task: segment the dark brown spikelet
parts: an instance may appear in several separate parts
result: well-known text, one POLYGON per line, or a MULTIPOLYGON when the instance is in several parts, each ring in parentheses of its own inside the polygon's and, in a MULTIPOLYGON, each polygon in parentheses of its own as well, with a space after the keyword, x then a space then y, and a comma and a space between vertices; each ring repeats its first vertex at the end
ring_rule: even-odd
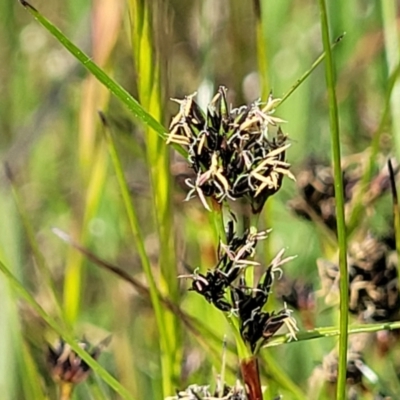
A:
POLYGON ((300 312, 303 324, 308 329, 314 329, 314 317, 316 306, 315 294, 312 283, 307 281, 302 278, 298 278, 293 280, 283 276, 281 280, 280 279, 275 288, 275 294, 278 299, 287 304, 294 309, 300 312))
MULTIPOLYGON (((297 215, 306 219, 324 223, 332 231, 336 232, 336 217, 335 194, 333 173, 331 167, 326 166, 319 164, 312 159, 308 164, 297 176, 297 184, 299 196, 288 203, 289 206, 297 215)), ((344 196, 346 203, 350 201, 352 194, 352 189, 359 177, 353 176, 348 172, 343 174, 344 196)))
MULTIPOLYGON (((53 379, 58 382, 73 384, 77 384, 87 379, 90 373, 90 368, 85 361, 80 358, 72 349, 69 344, 60 339, 55 347, 49 346, 48 349, 47 360, 53 379)), ((108 338, 95 347, 92 347, 87 341, 83 340, 77 343, 80 347, 88 352, 94 359, 98 358, 104 346, 108 344, 110 338, 108 338)))
MULTIPOLYGON (((323 224, 336 234, 337 227, 336 218, 335 191, 332 167, 319 163, 313 159, 308 161, 304 169, 297 174, 297 184, 299 195, 295 198, 288 202, 288 206, 299 216, 312 221, 323 224)), ((346 214, 350 213, 353 205, 352 201, 356 198, 355 194, 359 187, 364 171, 362 165, 362 159, 357 162, 349 164, 343 168, 343 176, 345 208, 346 214)), ((388 169, 385 166, 372 180, 367 187, 362 200, 363 205, 367 208, 377 199, 390 190, 390 181, 388 169)), ((397 166, 395 173, 399 170, 397 166)))
MULTIPOLYGON (((385 321, 395 320, 399 317, 400 303, 397 266, 397 254, 386 243, 371 236, 369 236, 361 242, 357 242, 350 244, 348 252, 349 274, 349 288, 350 294, 349 307, 349 311, 354 314, 358 315, 359 319, 364 322, 385 321)), ((339 272, 338 268, 335 264, 323 261, 319 261, 319 270, 322 281, 326 291, 337 293, 338 289, 339 272)))
MULTIPOLYGON (((347 389, 347 399, 358 399, 360 395, 368 394, 368 398, 386 398, 384 397, 378 397, 383 394, 376 388, 378 377, 375 373, 364 361, 361 352, 357 350, 358 344, 353 345, 351 340, 349 344, 350 347, 347 356, 347 369, 346 373, 347 389), (370 390, 369 386, 373 387, 370 390)), ((327 398, 335 398, 336 386, 338 375, 338 354, 336 348, 324 357, 322 364, 315 369, 309 381, 310 393, 315 399, 324 387, 327 398)))
POLYGON ((227 89, 221 86, 204 113, 194 99, 195 94, 186 97, 182 100, 176 100, 180 106, 179 112, 171 121, 167 142, 180 145, 187 150, 189 164, 194 173, 194 178, 187 178, 186 183, 190 189, 187 200, 197 195, 205 207, 209 209, 205 197, 212 197, 218 202, 228 199, 246 198, 250 203, 255 214, 260 212, 267 198, 279 191, 284 176, 295 179, 289 170, 290 165, 285 161, 285 153, 289 146, 287 138, 278 125, 282 120, 273 116, 274 108, 277 104, 277 100, 270 97, 266 105, 258 101, 250 105, 232 109, 228 105, 226 97, 227 89))
POLYGON ((283 272, 281 266, 293 259, 294 257, 283 258, 284 250, 280 251, 271 262, 262 275, 256 287, 250 287, 246 283, 244 272, 247 267, 259 267, 259 263, 253 260, 257 242, 266 238, 269 231, 256 232, 252 229, 246 230, 243 235, 234 234, 234 223, 230 222, 226 234, 227 240, 226 244, 221 243, 219 247, 218 261, 215 267, 203 274, 197 272, 180 277, 192 279, 192 290, 203 296, 207 301, 223 312, 233 313, 238 316, 241 336, 252 352, 257 352, 284 324, 288 328, 290 337, 296 339, 297 323, 291 315, 292 311, 286 307, 278 311, 267 312, 263 310, 268 300, 274 281, 281 278, 283 272))

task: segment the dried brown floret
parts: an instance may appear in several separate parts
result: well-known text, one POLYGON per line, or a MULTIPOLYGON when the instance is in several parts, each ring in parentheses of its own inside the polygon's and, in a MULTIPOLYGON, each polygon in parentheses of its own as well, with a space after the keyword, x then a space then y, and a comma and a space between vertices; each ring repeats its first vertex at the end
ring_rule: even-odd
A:
MULTIPOLYGON (((350 244, 348 252, 349 276, 349 289, 350 293, 349 304, 349 311, 358 315, 361 320, 366 322, 377 321, 385 321, 397 319, 400 308, 400 300, 398 283, 397 260, 397 254, 383 242, 369 235, 363 242, 350 244)), ((320 260, 318 265, 321 279, 323 283, 325 294, 329 294, 338 293, 339 268, 334 264, 320 260)))
MULTIPOLYGON (((323 224, 336 234, 336 215, 335 190, 333 172, 331 167, 317 162, 314 160, 310 160, 302 171, 297 174, 297 184, 299 196, 288 202, 289 207, 298 215, 306 219, 323 224)), ((360 183, 364 173, 362 158, 355 163, 349 163, 349 165, 343 168, 343 176, 345 208, 346 213, 352 212, 353 200, 358 197, 354 195, 359 189, 360 183)), ((367 187, 362 200, 363 206, 367 207, 378 198, 390 190, 390 182, 388 170, 385 166, 372 180, 367 187)), ((395 173, 399 170, 397 167, 395 173)))
MULTIPOLYGON (((367 366, 362 357, 362 353, 354 349, 351 341, 350 348, 347 355, 347 370, 346 374, 348 390, 347 393, 347 398, 352 399, 358 399, 360 394, 368 393, 372 396, 375 391, 368 388, 367 382, 373 386, 377 386, 378 378, 374 371, 367 366)), ((338 354, 336 348, 324 357, 322 365, 317 367, 314 371, 310 379, 310 393, 312 393, 312 399, 317 398, 323 386, 325 387, 327 397, 334 396, 338 375, 338 354)))
MULTIPOLYGON (((73 384, 77 384, 87 379, 90 373, 90 368, 86 362, 80 358, 64 340, 60 339, 54 347, 50 346, 48 348, 47 358, 49 366, 53 379, 58 382, 73 384)), ((107 338, 95 347, 92 346, 85 340, 78 342, 79 347, 87 351, 94 359, 98 358, 104 346, 108 344, 110 338, 107 338)))

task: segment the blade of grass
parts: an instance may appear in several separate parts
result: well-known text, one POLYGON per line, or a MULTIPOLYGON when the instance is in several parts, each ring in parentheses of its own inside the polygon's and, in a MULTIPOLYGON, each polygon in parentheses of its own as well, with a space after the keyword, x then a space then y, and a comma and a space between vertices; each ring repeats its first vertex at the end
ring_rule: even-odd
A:
MULTIPOLYGON (((92 162, 91 172, 91 178, 87 185, 87 189, 85 195, 85 207, 84 214, 79 234, 81 242, 85 242, 87 238, 87 231, 85 228, 88 224, 97 214, 103 194, 105 182, 107 177, 108 157, 106 146, 102 142, 98 147, 94 158, 92 162)), ((77 252, 70 252, 67 257, 65 270, 64 289, 64 311, 66 319, 69 323, 73 323, 76 319, 78 315, 81 303, 82 291, 82 279, 83 259, 77 252)))
MULTIPOLYGON (((149 171, 153 203, 153 209, 158 233, 159 247, 158 263, 163 277, 160 290, 177 303, 179 298, 179 292, 177 266, 174 242, 173 215, 171 207, 171 177, 169 169, 169 149, 162 138, 154 134, 152 128, 147 128, 145 132, 147 164, 149 171)), ((156 12, 159 4, 155 2, 149 3, 142 0, 129 0, 128 4, 130 12, 132 48, 138 78, 137 83, 139 99, 145 108, 159 120, 162 120, 161 79, 159 56, 152 23, 158 15, 156 12)), ((173 314, 165 313, 165 331, 159 333, 168 337, 168 351, 164 361, 170 364, 166 369, 173 374, 163 376, 164 398, 173 392, 172 382, 176 381, 180 373, 182 350, 179 326, 179 322, 173 314)), ((156 20, 161 24, 161 17, 156 20)))
POLYGON ((24 287, 16 278, 4 264, 0 260, 0 270, 4 275, 16 293, 28 303, 50 328, 51 328, 70 345, 73 350, 81 359, 85 361, 90 368, 96 373, 117 393, 125 400, 134 400, 133 398, 121 384, 113 377, 95 360, 84 350, 78 345, 73 336, 69 333, 50 316, 45 311, 29 292, 24 287))
MULTIPOLYGON (((78 148, 80 165, 84 179, 89 178, 84 174, 91 171, 91 166, 95 157, 94 154, 97 149, 96 142, 96 132, 98 124, 97 109, 104 109, 109 102, 110 94, 109 90, 97 80, 95 76, 89 74, 81 84, 82 88, 81 103, 79 109, 79 127, 78 148)), ((110 71, 112 68, 112 56, 122 27, 123 5, 124 4, 106 0, 107 1, 94 2, 90 12, 91 24, 91 53, 93 58, 101 69, 110 71)))
POLYGON ((144 241, 138 218, 136 209, 132 201, 129 188, 123 171, 121 162, 113 139, 106 119, 104 114, 100 113, 100 117, 104 127, 104 137, 107 144, 114 169, 122 196, 129 223, 130 228, 142 266, 144 272, 148 283, 151 302, 153 307, 158 330, 160 337, 160 348, 161 352, 160 357, 163 376, 170 378, 172 373, 170 366, 168 355, 169 347, 168 340, 165 335, 166 330, 164 318, 158 290, 151 268, 150 261, 145 249, 144 241))
POLYGON ((33 358, 29 348, 25 341, 20 342, 21 358, 21 369, 23 374, 22 385, 24 389, 25 398, 33 398, 39 400, 45 400, 49 399, 45 395, 41 386, 41 376, 36 364, 33 358))
MULTIPOLYGON (((103 84, 120 100, 125 104, 135 117, 142 121, 144 124, 152 128, 161 138, 166 139, 166 131, 162 125, 152 116, 133 98, 131 94, 115 81, 92 61, 91 58, 75 45, 56 27, 35 8, 31 4, 24 0, 20 0, 20 2, 37 21, 53 36, 92 74, 103 84)), ((186 152, 182 147, 172 144, 178 152, 185 156, 186 152)))
POLYGON ((332 54, 327 11, 325 0, 319 0, 319 4, 321 20, 322 39, 326 55, 325 69, 329 103, 330 125, 332 148, 332 152, 335 186, 335 195, 338 237, 339 253, 340 285, 340 323, 339 350, 338 376, 337 383, 337 399, 345 399, 346 389, 347 355, 348 338, 347 334, 348 330, 348 305, 349 301, 348 284, 347 257, 347 250, 346 229, 344 209, 344 195, 343 178, 341 166, 340 136, 339 131, 339 120, 335 86, 334 65, 332 54))
MULTIPOLYGON (((322 327, 311 330, 299 332, 296 335, 296 340, 297 341, 293 342, 292 338, 290 334, 277 335, 272 338, 268 342, 265 347, 272 347, 280 345, 285 343, 296 343, 301 341, 305 341, 322 338, 335 337, 340 335, 340 330, 336 327, 322 327)), ((389 322, 370 324, 356 325, 348 328, 348 335, 363 333, 372 333, 385 330, 390 331, 398 330, 400 327, 400 320, 395 322, 389 322)))
MULTIPOLYGON (((393 1, 385 1, 381 3, 381 8, 385 46, 386 60, 389 74, 392 74, 399 62, 400 57, 399 54, 399 48, 400 44, 399 39, 399 34, 397 26, 398 6, 397 2, 393 1)), ((398 111, 400 108, 400 82, 396 81, 390 98, 390 106, 392 117, 393 138, 397 157, 400 157, 400 122, 398 117, 398 111)))
MULTIPOLYGON (((83 220, 80 214, 73 216, 81 242, 85 242, 87 238, 88 224, 97 216, 104 191, 108 161, 108 154, 103 141, 99 145, 95 140, 98 123, 97 110, 107 108, 111 93, 92 75, 88 75, 82 83, 82 98, 80 103, 78 148, 79 160, 79 172, 84 188, 80 191, 85 193, 85 206, 83 220)), ((92 26, 92 53, 101 67, 107 64, 115 44, 121 24, 121 7, 116 7, 107 1, 96 4, 91 12, 92 26)), ((81 304, 83 280, 85 276, 84 265, 84 260, 77 252, 69 252, 66 257, 64 288, 64 295, 65 315, 71 323, 76 320, 81 304)))
MULTIPOLYGON (((325 59, 326 55, 326 51, 324 51, 315 61, 311 66, 296 82, 282 97, 276 107, 277 107, 284 103, 295 91, 311 74, 325 59)), ((331 46, 331 50, 332 50, 341 42, 345 35, 346 34, 342 34, 335 40, 331 46)))
POLYGON ((8 164, 5 164, 5 174, 11 186, 13 197, 23 225, 25 230, 26 235, 39 271, 44 282, 44 286, 52 298, 60 318, 62 318, 63 314, 60 301, 57 294, 49 268, 43 255, 40 250, 38 243, 35 236, 34 230, 24 207, 18 187, 15 182, 12 172, 8 164))

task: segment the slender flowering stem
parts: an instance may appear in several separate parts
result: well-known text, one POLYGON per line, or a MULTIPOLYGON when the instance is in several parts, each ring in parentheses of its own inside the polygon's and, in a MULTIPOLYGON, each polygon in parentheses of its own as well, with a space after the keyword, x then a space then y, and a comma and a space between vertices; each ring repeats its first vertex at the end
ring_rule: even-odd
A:
POLYGON ((341 164, 340 143, 338 109, 336 99, 334 69, 330 40, 327 9, 325 0, 319 0, 321 20, 322 38, 326 54, 325 70, 329 101, 330 120, 332 147, 333 162, 335 185, 335 191, 337 222, 338 239, 339 249, 340 287, 340 325, 339 348, 338 383, 337 384, 337 399, 344 399, 346 390, 347 354, 348 338, 347 334, 348 328, 348 305, 349 301, 348 284, 347 255, 346 230, 344 208, 344 191, 341 164))
MULTIPOLYGON (((326 56, 326 52, 323 52, 314 62, 311 66, 310 69, 305 72, 288 91, 282 97, 277 105, 277 107, 284 103, 295 91, 311 74, 324 60, 326 56)), ((344 33, 335 40, 331 46, 332 51, 335 47, 336 47, 336 45, 340 43, 344 37, 344 33)))

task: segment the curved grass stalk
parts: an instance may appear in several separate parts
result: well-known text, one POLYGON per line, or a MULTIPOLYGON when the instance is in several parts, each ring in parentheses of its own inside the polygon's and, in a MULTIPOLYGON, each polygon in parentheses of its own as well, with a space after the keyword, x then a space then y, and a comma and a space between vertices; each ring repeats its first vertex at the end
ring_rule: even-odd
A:
MULTIPOLYGON (((171 208, 171 175, 169 169, 170 161, 169 157, 170 151, 163 138, 154 134, 153 130, 147 126, 145 131, 146 151, 146 159, 149 172, 153 203, 153 214, 155 218, 160 250, 158 264, 162 273, 161 291, 174 301, 178 303, 179 297, 178 275, 174 241, 173 216, 171 208)), ((154 38, 152 22, 157 6, 152 6, 144 0, 129 0, 132 47, 132 51, 138 78, 137 83, 139 99, 145 108, 155 116, 158 120, 162 120, 163 109, 161 95, 161 75, 159 57, 154 38)), ((160 333, 169 339, 164 341, 169 347, 162 350, 166 353, 162 356, 163 369, 167 372, 162 376, 164 398, 173 392, 173 382, 178 378, 180 371, 182 351, 179 322, 174 314, 167 312, 164 316, 164 326, 166 330, 160 333)))
MULTIPOLYGON (((44 257, 39 248, 39 246, 35 236, 34 230, 23 205, 19 189, 15 182, 11 170, 7 164, 5 164, 6 175, 11 185, 12 192, 17 209, 24 227, 28 242, 31 249, 38 268, 44 280, 45 285, 44 285, 52 297, 55 307, 60 318, 62 318, 63 314, 61 304, 54 285, 49 268, 44 257)), ((63 323, 67 323, 65 320, 63 323)))
POLYGON ((150 298, 154 311, 159 334, 160 335, 161 361, 163 369, 163 374, 166 374, 167 379, 170 379, 172 371, 170 370, 171 366, 167 359, 169 346, 166 334, 165 320, 162 311, 159 292, 151 269, 150 261, 145 249, 143 235, 140 226, 136 209, 133 204, 128 185, 125 178, 120 159, 117 151, 106 120, 104 115, 100 112, 100 117, 104 126, 104 134, 107 144, 123 200, 124 206, 128 217, 129 225, 137 250, 149 287, 150 298))
POLYGON ((39 400, 48 400, 48 398, 43 391, 41 383, 41 376, 34 359, 27 344, 23 339, 19 344, 21 350, 22 368, 24 372, 24 378, 22 381, 22 385, 24 389, 25 396, 39 400))
POLYGON ((341 165, 339 122, 338 110, 336 98, 334 68, 329 31, 327 9, 325 0, 319 0, 320 13, 321 19, 322 39, 326 55, 326 79, 328 92, 331 135, 333 164, 335 185, 335 194, 338 234, 339 256, 340 282, 340 322, 338 375, 337 386, 337 399, 344 399, 346 391, 347 357, 348 335, 348 307, 349 299, 348 280, 347 257, 347 246, 346 229, 344 209, 344 200, 343 179, 341 165))
MULTIPOLYGON (((51 35, 55 37, 62 46, 67 50, 94 76, 103 84, 121 101, 125 104, 135 117, 142 121, 145 125, 153 129, 161 138, 166 139, 166 131, 162 125, 140 105, 138 101, 125 89, 115 81, 102 69, 93 62, 91 58, 73 43, 56 27, 35 8, 31 4, 24 0, 20 0, 20 2, 25 8, 51 35)), ((172 144, 177 151, 185 156, 186 152, 182 147, 172 144)))
MULTIPOLYGON (((390 331, 396 330, 400 329, 400 320, 395 322, 387 322, 374 324, 370 324, 356 325, 349 327, 348 332, 349 335, 361 333, 372 333, 385 330, 390 331)), ((299 332, 296 335, 296 342, 305 341, 316 339, 331 337, 335 337, 340 335, 340 330, 336 327, 322 327, 307 331, 299 332)), ((293 342, 290 334, 285 334, 281 335, 276 335, 267 343, 265 347, 272 347, 287 343, 293 342)))
MULTIPOLYGON (((88 226, 89 221, 93 219, 98 211, 102 196, 107 175, 107 170, 109 162, 108 157, 107 150, 103 142, 98 147, 92 161, 91 173, 91 177, 90 181, 87 185, 87 189, 85 195, 85 207, 83 219, 81 223, 80 231, 78 235, 83 243, 88 239, 84 228, 88 226)), ((84 260, 79 253, 68 252, 66 262, 64 284, 64 313, 67 321, 71 324, 77 319, 81 303, 83 278, 82 273, 84 260)))
POLYGON ((69 344, 72 349, 81 359, 85 361, 90 368, 96 373, 124 400, 135 400, 126 389, 113 377, 95 360, 84 350, 80 347, 70 332, 68 332, 51 317, 46 312, 28 291, 23 286, 4 264, 0 260, 0 270, 4 275, 16 293, 28 303, 43 320, 52 329, 69 344))
MULTIPOLYGON (((324 51, 314 62, 311 66, 296 82, 283 96, 278 103, 276 107, 277 107, 284 103, 295 91, 311 74, 325 59, 327 53, 324 51)), ((330 47, 331 51, 332 50, 336 47, 336 45, 340 43, 344 37, 345 34, 342 34, 334 41, 330 47)))

